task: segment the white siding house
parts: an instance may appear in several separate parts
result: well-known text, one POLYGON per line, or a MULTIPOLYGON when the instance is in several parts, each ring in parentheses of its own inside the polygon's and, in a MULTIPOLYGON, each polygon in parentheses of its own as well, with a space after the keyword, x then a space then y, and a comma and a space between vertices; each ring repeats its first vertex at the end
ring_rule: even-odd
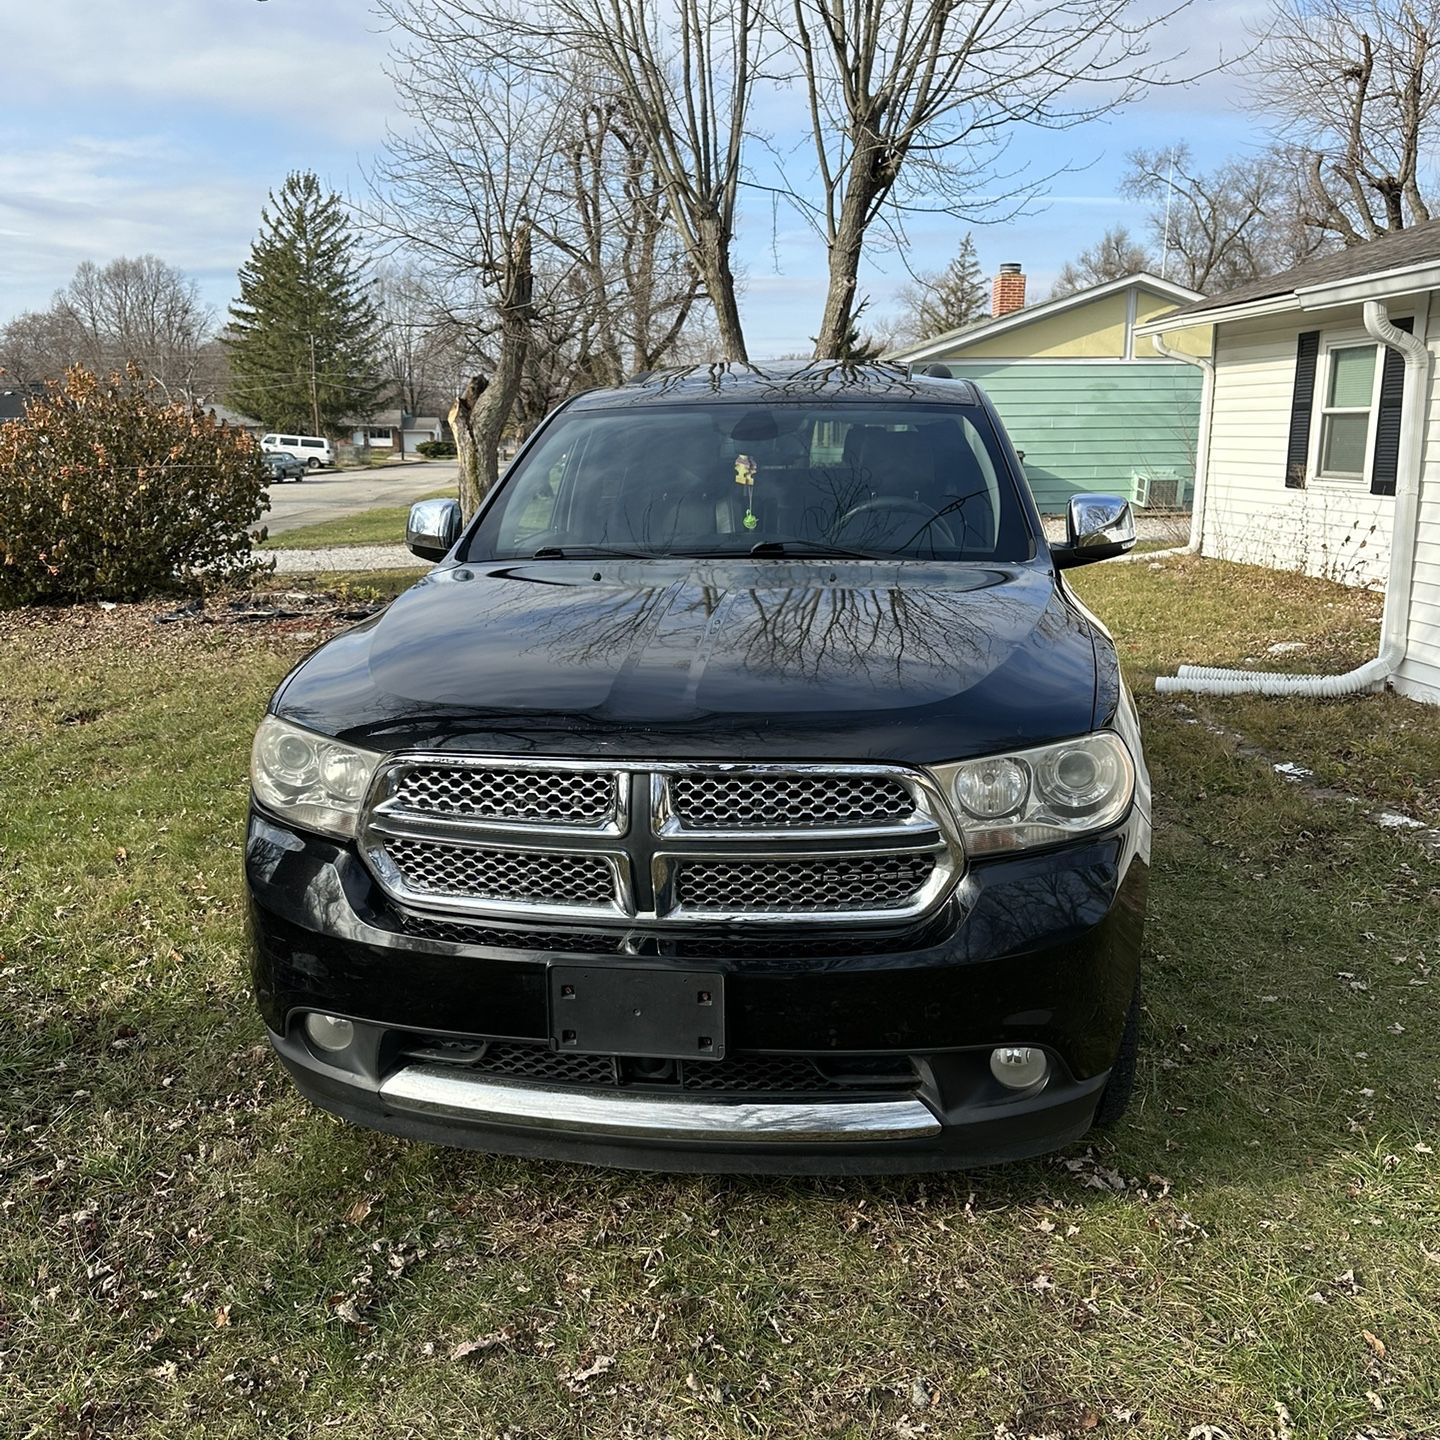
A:
POLYGON ((1386 589, 1387 630, 1404 648, 1387 683, 1414 698, 1440 703, 1440 394, 1433 378, 1440 347, 1440 221, 1311 262, 1293 271, 1181 309, 1143 326, 1141 333, 1168 337, 1190 325, 1213 325, 1215 337, 1208 434, 1202 437, 1196 534, 1203 554, 1386 589), (1406 365, 1403 337, 1382 344, 1385 320, 1420 339, 1430 354, 1428 368, 1420 351, 1406 365), (1407 490, 1416 495, 1414 529, 1406 526, 1407 490), (1395 549, 1398 514, 1401 547, 1414 546, 1408 555, 1395 549), (1413 423, 1412 444, 1401 440, 1413 423))
POLYGON ((364 422, 351 422, 351 439, 354 447, 390 451, 397 455, 413 455, 420 443, 447 439, 445 423, 437 416, 418 416, 398 410, 381 411, 364 422))
MULTIPOLYGON (((1312 461, 1307 464, 1308 480, 1303 488, 1286 487, 1285 472, 1296 365, 1297 329, 1293 320, 1273 319, 1217 327, 1216 358, 1205 513, 1202 519, 1203 553, 1247 563, 1297 570, 1347 583, 1384 585, 1388 568, 1394 496, 1372 494, 1364 473, 1354 478, 1327 478, 1312 461)), ((1351 312, 1337 312, 1333 324, 1321 331, 1324 343, 1374 344, 1361 328, 1359 306, 1351 312)), ((1318 447, 1318 425, 1314 425, 1307 444, 1318 447)))

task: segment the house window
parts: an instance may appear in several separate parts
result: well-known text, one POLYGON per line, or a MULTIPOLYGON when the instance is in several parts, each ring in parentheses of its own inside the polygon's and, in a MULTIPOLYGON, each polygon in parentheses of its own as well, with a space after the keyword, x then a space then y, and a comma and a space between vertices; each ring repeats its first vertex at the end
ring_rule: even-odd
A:
POLYGON ((1376 345, 1335 345, 1327 350, 1323 383, 1317 472, 1321 477, 1348 480, 1361 480, 1366 476, 1379 370, 1376 345))

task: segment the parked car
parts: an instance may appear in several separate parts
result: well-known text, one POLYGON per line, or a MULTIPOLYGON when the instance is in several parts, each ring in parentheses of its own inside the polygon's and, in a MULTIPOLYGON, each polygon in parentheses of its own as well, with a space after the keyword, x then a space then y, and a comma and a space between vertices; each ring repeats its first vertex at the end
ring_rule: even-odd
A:
POLYGON ((940 1169, 1044 1152, 1122 1114, 1134 1080, 1141 938, 1150 845, 1150 793, 1137 720, 1110 635, 1070 592, 1064 570, 1129 550, 1135 533, 1127 501, 1090 494, 1070 501, 1066 542, 1051 546, 993 405, 972 383, 912 376, 900 366, 670 372, 571 399, 538 428, 468 527, 451 500, 412 508, 407 543, 436 567, 385 611, 317 649, 280 684, 255 738, 246 865, 258 1003, 274 1047, 307 1097, 346 1119, 411 1137, 540 1156, 665 1169, 836 1172, 940 1169))
POLYGON ((262 453, 261 460, 271 480, 282 483, 286 480, 300 481, 304 478, 309 468, 305 462, 287 453, 281 452, 262 453))
POLYGON ((325 437, 271 433, 261 437, 262 449, 267 453, 288 454, 305 462, 310 469, 334 465, 336 457, 333 445, 325 437))

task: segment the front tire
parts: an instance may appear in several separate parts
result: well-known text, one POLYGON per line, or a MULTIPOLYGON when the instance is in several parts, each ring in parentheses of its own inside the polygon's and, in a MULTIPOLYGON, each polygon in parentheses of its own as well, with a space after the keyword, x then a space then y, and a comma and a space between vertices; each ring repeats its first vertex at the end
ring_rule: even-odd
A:
POLYGON ((1135 1086, 1138 1046, 1138 1029, 1141 995, 1138 982, 1128 1012, 1118 1055, 1112 1068, 1108 1082, 1097 1107, 1093 1124, 1107 1128, 1118 1122, 1127 1111, 1135 1086))

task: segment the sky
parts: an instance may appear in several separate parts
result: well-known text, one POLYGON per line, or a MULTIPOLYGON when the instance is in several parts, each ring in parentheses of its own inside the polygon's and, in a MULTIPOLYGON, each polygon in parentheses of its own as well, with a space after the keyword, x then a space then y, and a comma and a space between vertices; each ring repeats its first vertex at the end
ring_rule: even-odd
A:
MULTIPOLYGON (((293 169, 311 169, 342 196, 364 196, 365 177, 397 116, 385 67, 391 39, 363 0, 46 0, 46 4, 5 7, 6 76, 0 106, 0 321, 45 305, 81 262, 152 252, 196 279, 207 302, 223 317, 268 193, 293 169)), ((1027 214, 1000 223, 971 225, 934 213, 909 218, 903 251, 872 252, 861 276, 873 313, 884 316, 909 274, 942 268, 969 227, 987 277, 1005 260, 1023 264, 1032 299, 1043 298, 1060 266, 1116 223, 1143 231, 1143 218, 1116 192, 1128 150, 1186 141, 1202 166, 1257 150, 1264 140, 1239 106, 1239 78, 1222 74, 1157 92, 1122 113, 1066 132, 1018 132, 1006 162, 1040 176, 1066 166, 1027 214)), ((756 189, 743 200, 736 260, 745 284, 740 304, 752 358, 804 350, 818 327, 825 288, 824 246, 795 214, 756 189)), ((1153 48, 1175 58, 1175 69, 1194 74, 1242 51, 1263 0, 1193 0, 1189 11, 1170 21, 1153 48)), ((754 118, 777 146, 793 146, 801 137, 794 100, 771 95, 754 118)))

